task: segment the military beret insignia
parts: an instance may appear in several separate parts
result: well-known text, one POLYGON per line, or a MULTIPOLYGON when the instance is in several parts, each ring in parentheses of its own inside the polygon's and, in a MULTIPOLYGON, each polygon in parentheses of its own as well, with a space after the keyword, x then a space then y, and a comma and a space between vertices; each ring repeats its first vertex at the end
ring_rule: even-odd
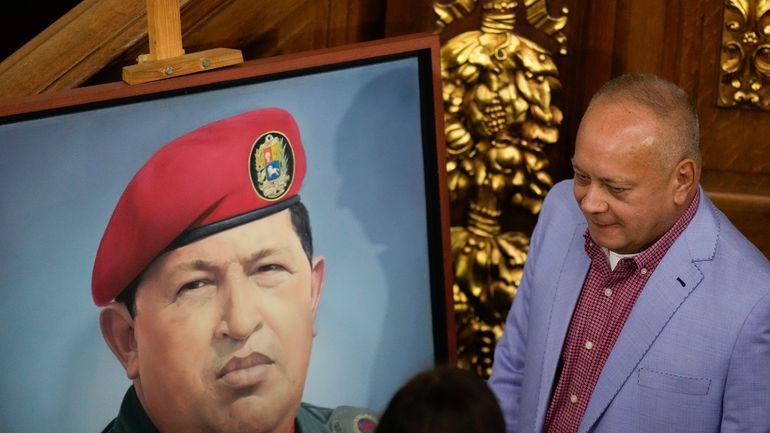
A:
POLYGON ((374 433, 378 423, 378 419, 368 409, 350 406, 338 406, 331 414, 327 424, 334 433, 374 433))
POLYGON ((358 432, 363 433, 374 433, 377 425, 377 420, 372 416, 368 414, 363 414, 356 417, 355 422, 358 432))
POLYGON ((279 132, 270 132, 260 136, 255 142, 251 153, 250 170, 251 180, 256 192, 262 199, 272 201, 280 199, 289 189, 294 177, 294 153, 290 142, 286 136, 279 132))

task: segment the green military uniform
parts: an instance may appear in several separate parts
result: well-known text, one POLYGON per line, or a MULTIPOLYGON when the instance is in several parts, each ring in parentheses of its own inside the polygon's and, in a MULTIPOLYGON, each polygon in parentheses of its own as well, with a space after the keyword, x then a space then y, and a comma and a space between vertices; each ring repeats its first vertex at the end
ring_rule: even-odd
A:
MULTIPOLYGON (((333 410, 302 403, 295 419, 295 433, 373 433, 376 425, 376 419, 368 410, 347 406, 342 406, 333 410)), ((101 433, 160 433, 146 414, 132 385, 127 392, 122 402, 118 416, 109 424, 105 428, 101 433)))

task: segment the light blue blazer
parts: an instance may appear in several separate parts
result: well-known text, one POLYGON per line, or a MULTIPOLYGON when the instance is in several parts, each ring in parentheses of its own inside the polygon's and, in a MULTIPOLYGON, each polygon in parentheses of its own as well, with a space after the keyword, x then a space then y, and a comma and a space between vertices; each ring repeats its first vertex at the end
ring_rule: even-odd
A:
MULTIPOLYGON (((698 432, 770 432, 770 263, 716 208, 701 190, 701 200, 696 215, 659 264, 640 295, 602 371, 578 432, 698 432)), ((508 317, 504 334, 496 347, 492 376, 489 383, 498 398, 506 418, 508 432, 541 432, 543 426, 567 329, 589 266, 583 236, 587 226, 572 194, 572 180, 558 183, 547 196, 533 235, 522 281, 508 317)))

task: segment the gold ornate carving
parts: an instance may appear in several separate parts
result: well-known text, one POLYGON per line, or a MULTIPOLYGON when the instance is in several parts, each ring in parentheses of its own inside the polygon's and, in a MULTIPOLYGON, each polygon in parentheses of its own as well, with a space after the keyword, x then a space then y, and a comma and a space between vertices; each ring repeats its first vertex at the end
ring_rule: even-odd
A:
MULTIPOLYGON (((441 49, 447 165, 452 212, 463 224, 451 228, 451 238, 455 279, 454 293, 459 364, 486 378, 490 375, 494 345, 501 335, 507 313, 520 281, 529 243, 529 235, 503 227, 504 212, 522 210, 536 215, 553 180, 546 171, 548 163, 544 148, 557 142, 562 113, 551 101, 552 91, 559 88, 558 72, 549 52, 537 44, 514 33, 518 3, 513 1, 487 0, 482 3, 481 30, 463 33, 449 40, 441 49)), ((527 0, 523 3, 528 23, 558 41, 560 53, 566 53, 566 38, 561 31, 566 24, 566 15, 556 19, 548 16, 545 0, 527 0)), ((455 0, 450 3, 434 1, 434 10, 438 16, 437 31, 471 12, 476 7, 476 0, 455 0)))
POLYGON ((725 107, 737 107, 770 110, 770 0, 725 0, 724 25, 722 33, 722 46, 720 62, 720 72, 718 105, 725 107))

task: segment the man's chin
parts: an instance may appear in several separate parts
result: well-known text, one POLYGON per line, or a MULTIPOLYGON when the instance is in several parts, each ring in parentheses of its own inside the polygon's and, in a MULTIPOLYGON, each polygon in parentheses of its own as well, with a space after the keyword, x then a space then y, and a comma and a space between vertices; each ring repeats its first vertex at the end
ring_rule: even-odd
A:
POLYGON ((231 403, 228 411, 229 423, 234 427, 233 432, 266 432, 284 433, 289 431, 299 405, 299 401, 294 405, 284 401, 276 401, 276 395, 264 396, 252 394, 237 398, 231 403))

